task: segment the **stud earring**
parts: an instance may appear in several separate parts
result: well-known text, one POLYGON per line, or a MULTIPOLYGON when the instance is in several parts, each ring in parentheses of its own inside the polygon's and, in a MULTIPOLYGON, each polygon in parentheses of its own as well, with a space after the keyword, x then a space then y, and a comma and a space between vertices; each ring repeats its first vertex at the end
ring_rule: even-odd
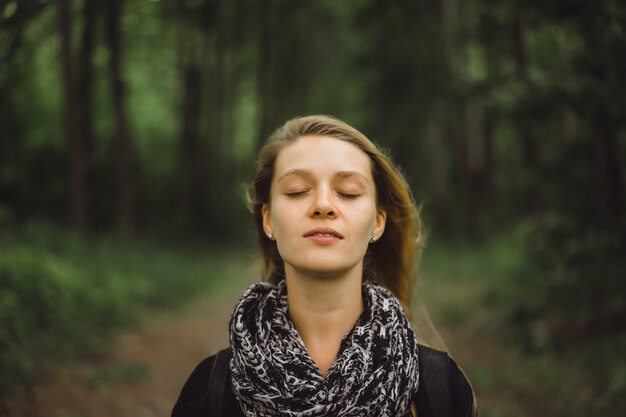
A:
POLYGON ((273 238, 273 234, 272 233, 268 233, 267 235, 269 239, 272 239, 273 238))
POLYGON ((376 240, 377 239, 375 235, 374 234, 371 238, 372 242, 375 242, 376 240))

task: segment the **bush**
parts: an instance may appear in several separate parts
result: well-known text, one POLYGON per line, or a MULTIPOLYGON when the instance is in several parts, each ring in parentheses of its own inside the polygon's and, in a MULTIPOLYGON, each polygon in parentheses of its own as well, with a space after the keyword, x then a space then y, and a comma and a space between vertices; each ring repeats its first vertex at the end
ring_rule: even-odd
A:
POLYGON ((520 393, 540 403, 549 403, 552 409, 564 415, 580 416, 589 415, 623 415, 626 408, 623 391, 626 386, 626 360, 623 354, 626 344, 626 324, 623 320, 626 310, 626 261, 626 229, 625 224, 607 224, 598 219, 582 222, 580 216, 569 216, 559 213, 549 213, 526 225, 524 259, 522 268, 514 274, 508 288, 493 288, 494 293, 499 296, 500 306, 506 313, 506 324, 509 346, 518 348, 525 365, 517 370, 508 381, 520 393), (571 402, 572 392, 577 392, 577 402, 571 402), (521 381, 527 381, 526 385, 514 385, 521 381))
POLYGON ((624 224, 606 225, 578 222, 569 217, 551 212, 530 224, 527 230, 524 267, 517 273, 513 284, 504 295, 505 303, 510 306, 510 323, 522 333, 522 338, 536 348, 546 347, 553 343, 564 343, 584 335, 600 335, 605 333, 624 332, 625 324, 622 319, 626 310, 626 263, 623 258, 626 251, 626 228, 624 224))

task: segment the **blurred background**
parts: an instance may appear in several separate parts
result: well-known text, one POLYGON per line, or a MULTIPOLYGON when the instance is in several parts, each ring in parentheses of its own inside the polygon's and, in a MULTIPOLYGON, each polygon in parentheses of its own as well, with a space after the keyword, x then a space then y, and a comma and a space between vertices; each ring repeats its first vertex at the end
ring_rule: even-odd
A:
POLYGON ((167 416, 186 377, 199 359, 226 345, 226 323, 236 297, 257 276, 254 232, 245 203, 246 183, 252 178, 255 153, 271 131, 293 116, 318 113, 331 114, 352 124, 385 149, 403 169, 419 202, 429 238, 420 269, 417 309, 426 306, 445 343, 473 381, 482 416, 623 416, 626 412, 626 80, 626 3, 618 0, 440 0, 298 0, 2 0, 0 8, 0 415, 42 416, 167 416))

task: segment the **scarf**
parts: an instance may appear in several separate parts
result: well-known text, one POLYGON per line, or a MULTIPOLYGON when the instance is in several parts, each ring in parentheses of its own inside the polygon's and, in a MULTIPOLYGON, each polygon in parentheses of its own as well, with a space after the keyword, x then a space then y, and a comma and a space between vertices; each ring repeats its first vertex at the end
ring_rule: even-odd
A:
POLYGON ((300 416, 304 417, 331 416, 359 417, 368 416, 403 417, 411 416, 411 401, 418 388, 418 346, 414 331, 398 300, 388 291, 376 283, 364 282, 362 289, 365 308, 352 330, 342 339, 338 356, 324 378, 307 352, 305 345, 288 316, 287 287, 284 279, 277 286, 267 283, 254 283, 243 294, 231 317, 230 328, 232 387, 246 417, 300 416))

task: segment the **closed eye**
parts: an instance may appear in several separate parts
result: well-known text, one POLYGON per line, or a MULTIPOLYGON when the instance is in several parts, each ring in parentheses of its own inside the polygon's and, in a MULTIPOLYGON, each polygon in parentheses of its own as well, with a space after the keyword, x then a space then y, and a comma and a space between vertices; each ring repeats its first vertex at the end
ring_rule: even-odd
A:
POLYGON ((307 192, 304 190, 300 191, 293 191, 285 193, 288 197, 290 197, 294 198, 299 197, 305 194, 307 192))
POLYGON ((354 193, 349 193, 339 192, 338 194, 342 197, 348 199, 354 199, 360 196, 360 194, 354 193))

